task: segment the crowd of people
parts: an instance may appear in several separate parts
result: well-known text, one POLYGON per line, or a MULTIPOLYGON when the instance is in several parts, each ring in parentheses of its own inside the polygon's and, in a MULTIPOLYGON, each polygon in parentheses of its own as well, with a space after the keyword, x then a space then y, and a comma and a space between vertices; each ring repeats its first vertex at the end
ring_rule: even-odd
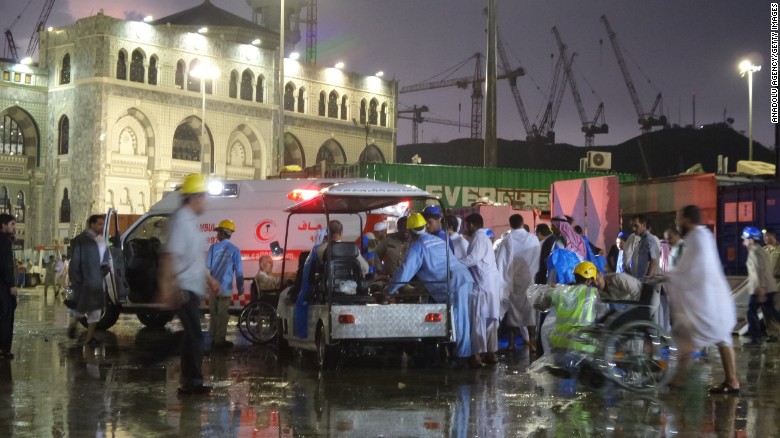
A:
MULTIPOLYGON (((548 224, 538 224, 532 232, 519 213, 507 218, 510 230, 496 237, 477 212, 462 218, 444 214, 433 204, 396 222, 397 231, 388 234, 388 223, 380 222, 358 244, 361 274, 387 279, 386 297, 391 300, 424 290, 431 301, 452 303, 455 343, 450 356, 477 369, 497 362, 499 328, 507 332, 509 350, 515 349, 518 336, 535 356, 564 345, 563 335, 594 321, 593 299, 638 300, 646 279, 661 276, 664 281, 652 317, 659 326, 670 330, 679 347, 683 361, 695 351, 714 344, 719 350, 726 379, 710 391, 718 393, 739 393, 731 331, 736 323, 736 309, 718 255, 712 232, 701 224, 699 209, 691 205, 679 210, 674 226, 663 231, 663 240, 653 235, 648 218, 638 214, 631 219, 631 232, 618 232, 614 245, 606 252, 592 244, 569 216, 555 216, 548 224), (540 306, 529 298, 531 288, 538 284, 576 299, 558 299, 551 291, 540 306)), ((181 359, 181 394, 206 394, 211 389, 204 385, 201 367, 204 353, 204 340, 200 325, 199 303, 208 299, 211 317, 209 327, 212 350, 233 346, 226 338, 229 305, 234 286, 242 295, 244 283, 240 251, 230 240, 236 225, 226 218, 216 228, 217 242, 206 248, 197 220, 205 209, 207 186, 202 175, 189 175, 181 188, 182 205, 170 218, 163 258, 167 257, 178 295, 174 307, 185 331, 181 359)), ((76 295, 67 334, 74 338, 79 318, 87 318, 86 344, 98 343, 93 334, 106 300, 102 285, 108 270, 108 246, 102 235, 103 217, 95 214, 87 220, 87 229, 72 241, 72 260, 51 258, 47 264, 44 293, 52 286, 56 294, 68 283, 76 295)), ((766 336, 766 328, 780 325, 780 316, 775 307, 780 251, 774 231, 747 227, 741 236, 748 253, 748 285, 751 294, 747 317, 751 347, 776 341, 776 336, 766 336)), ((11 246, 16 221, 9 215, 0 215, 0 359, 13 358, 11 347, 17 291, 22 282, 11 246)), ((303 314, 313 285, 311 272, 323 265, 328 243, 341 241, 344 227, 337 221, 328 223, 325 241, 315 246, 301 268, 303 275, 295 309, 293 335, 306 338, 308 328, 303 314)), ((272 275, 273 259, 263 255, 255 282, 256 290, 278 288, 279 280, 272 275)))

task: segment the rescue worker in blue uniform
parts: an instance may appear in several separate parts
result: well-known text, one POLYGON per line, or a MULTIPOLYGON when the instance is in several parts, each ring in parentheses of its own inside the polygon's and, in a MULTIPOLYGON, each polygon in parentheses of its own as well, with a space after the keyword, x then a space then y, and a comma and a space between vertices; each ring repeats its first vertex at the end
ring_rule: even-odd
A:
POLYGON ((412 234, 412 241, 406 256, 401 265, 394 273, 388 292, 395 295, 399 288, 412 279, 416 274, 417 279, 424 283, 428 292, 433 300, 438 303, 444 303, 449 299, 452 305, 454 317, 453 325, 456 336, 455 356, 462 358, 468 358, 471 354, 469 307, 469 296, 473 287, 473 279, 468 269, 464 266, 451 254, 449 258, 449 296, 446 282, 447 276, 447 250, 445 241, 426 232, 426 219, 419 213, 410 216, 407 222, 407 228, 412 234))

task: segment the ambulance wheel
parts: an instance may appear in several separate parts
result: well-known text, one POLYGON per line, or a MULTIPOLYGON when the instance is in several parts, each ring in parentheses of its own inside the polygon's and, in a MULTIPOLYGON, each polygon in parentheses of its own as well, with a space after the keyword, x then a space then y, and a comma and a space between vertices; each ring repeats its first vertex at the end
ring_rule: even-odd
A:
MULTIPOLYGON (((101 330, 106 330, 114 326, 118 319, 119 318, 120 310, 118 306, 111 304, 107 304, 105 308, 101 311, 100 319, 96 325, 96 329, 101 330)), ((78 320, 82 326, 86 328, 88 325, 86 318, 87 317, 83 317, 78 320)))
POLYGON ((324 327, 322 323, 320 322, 317 327, 316 336, 315 338, 316 346, 315 358, 318 369, 323 370, 332 370, 336 368, 338 364, 340 355, 339 352, 338 347, 327 345, 325 338, 324 327))
POLYGON ((162 328, 169 322, 173 319, 175 313, 169 312, 148 312, 146 313, 138 313, 137 317, 142 324, 147 327, 152 328, 162 328))

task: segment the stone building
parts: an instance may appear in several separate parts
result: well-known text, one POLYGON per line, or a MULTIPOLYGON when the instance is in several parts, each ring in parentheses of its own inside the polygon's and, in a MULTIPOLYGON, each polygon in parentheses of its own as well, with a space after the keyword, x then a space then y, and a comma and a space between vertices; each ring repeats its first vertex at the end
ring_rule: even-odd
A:
POLYGON ((393 161, 397 96, 396 82, 285 58, 283 107, 284 147, 276 138, 281 91, 278 82, 278 33, 223 10, 206 0, 201 5, 149 23, 120 20, 99 13, 65 27, 41 31, 39 64, 24 65, 0 60, 0 113, 2 141, 0 155, 0 210, 20 214, 20 233, 26 249, 38 244, 64 243, 82 229, 89 214, 115 208, 122 214, 141 214, 187 174, 208 169, 215 179, 262 179, 277 173, 281 165, 313 166, 322 161, 336 164, 363 161, 393 161), (207 66, 218 73, 213 79, 196 77, 207 66))

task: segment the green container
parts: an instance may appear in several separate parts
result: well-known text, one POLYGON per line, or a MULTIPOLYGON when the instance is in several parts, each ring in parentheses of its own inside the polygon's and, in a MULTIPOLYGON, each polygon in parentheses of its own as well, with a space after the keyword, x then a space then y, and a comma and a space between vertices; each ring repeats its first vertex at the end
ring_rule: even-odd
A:
POLYGON ((327 177, 366 178, 412 185, 425 190, 442 199, 446 207, 451 208, 469 206, 480 198, 487 197, 491 201, 529 208, 533 207, 549 210, 550 189, 551 184, 558 181, 615 175, 621 183, 637 180, 636 175, 626 174, 527 169, 487 168, 435 165, 367 163, 356 164, 329 168, 327 177))

